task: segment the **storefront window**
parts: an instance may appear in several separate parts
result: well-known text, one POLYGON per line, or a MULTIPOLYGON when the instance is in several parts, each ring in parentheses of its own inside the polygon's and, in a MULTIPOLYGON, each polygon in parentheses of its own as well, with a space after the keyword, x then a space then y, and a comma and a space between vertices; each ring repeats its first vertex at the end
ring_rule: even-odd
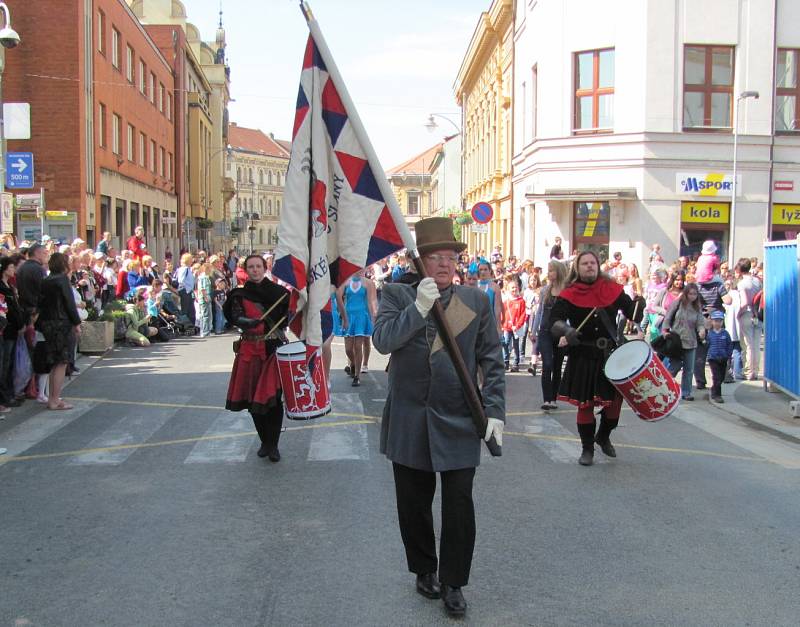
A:
POLYGON ((727 256, 729 227, 730 203, 689 201, 681 203, 680 255, 695 258, 699 256, 704 242, 708 240, 714 241, 718 248, 718 254, 722 260, 727 256))
POLYGON ((574 205, 574 220, 575 248, 580 251, 590 250, 596 253, 602 262, 608 258, 610 222, 610 206, 608 202, 598 202, 590 203, 577 201, 574 205))
POLYGON ((796 240, 800 226, 800 205, 794 204, 774 204, 772 209, 771 230, 770 241, 796 240))

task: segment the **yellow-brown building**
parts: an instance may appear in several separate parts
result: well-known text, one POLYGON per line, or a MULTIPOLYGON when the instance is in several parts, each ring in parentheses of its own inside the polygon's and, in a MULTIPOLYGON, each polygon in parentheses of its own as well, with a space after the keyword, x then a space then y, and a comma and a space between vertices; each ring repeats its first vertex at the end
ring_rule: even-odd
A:
POLYGON ((418 220, 432 216, 432 192, 431 167, 442 145, 438 143, 423 152, 385 172, 406 222, 411 229, 418 220))
POLYGON ((474 204, 481 201, 489 203, 495 211, 486 234, 477 233, 473 225, 469 230, 468 244, 470 250, 490 252, 496 243, 502 246, 504 254, 509 255, 513 225, 511 172, 512 150, 513 31, 513 0, 492 0, 489 10, 481 14, 454 84, 455 97, 462 110, 465 208, 469 210, 474 204))

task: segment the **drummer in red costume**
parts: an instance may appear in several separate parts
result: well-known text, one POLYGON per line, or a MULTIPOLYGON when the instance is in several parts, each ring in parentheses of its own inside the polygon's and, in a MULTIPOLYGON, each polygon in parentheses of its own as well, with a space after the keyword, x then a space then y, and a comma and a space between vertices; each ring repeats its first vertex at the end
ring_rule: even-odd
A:
POLYGON ((582 453, 578 462, 585 466, 593 465, 594 443, 598 443, 606 455, 616 458, 616 452, 610 441, 610 433, 618 424, 622 401, 622 397, 604 375, 603 368, 620 335, 616 325, 617 314, 620 310, 626 318, 639 322, 643 316, 645 303, 639 296, 635 301, 624 293, 622 285, 600 271, 599 258, 592 252, 586 251, 577 256, 570 271, 566 288, 561 291, 551 313, 553 337, 560 337, 558 346, 568 347, 568 362, 561 380, 558 398, 577 406, 577 426, 582 445, 582 453), (601 422, 596 434, 594 407, 601 407, 601 422))
POLYGON ((266 278, 266 267, 263 258, 258 255, 249 255, 245 261, 245 269, 249 278, 244 285, 231 291, 223 307, 226 320, 243 331, 240 340, 234 343, 236 355, 230 379, 225 409, 233 411, 249 410, 261 442, 258 457, 268 457, 273 463, 281 460, 278 446, 284 411, 275 352, 277 348, 286 343, 285 332, 287 325, 289 297, 287 290, 266 278))

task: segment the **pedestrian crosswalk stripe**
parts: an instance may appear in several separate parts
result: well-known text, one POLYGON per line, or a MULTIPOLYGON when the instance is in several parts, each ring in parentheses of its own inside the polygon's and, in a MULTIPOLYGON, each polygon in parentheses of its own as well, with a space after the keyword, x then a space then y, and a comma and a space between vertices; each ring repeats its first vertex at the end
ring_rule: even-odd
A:
POLYGON ((762 435, 750 427, 740 426, 727 419, 720 418, 709 411, 688 410, 684 406, 681 411, 674 413, 676 418, 771 462, 789 469, 800 469, 800 452, 797 448, 784 443, 772 436, 766 436, 762 435))
POLYGON ((197 463, 238 462, 244 461, 253 445, 255 439, 242 437, 219 438, 207 437, 225 434, 233 435, 238 434, 244 435, 253 433, 253 423, 249 414, 223 411, 217 417, 206 432, 204 438, 197 443, 184 461, 188 464, 197 463))
MULTIPOLYGON (((180 411, 180 407, 162 408, 155 409, 148 407, 130 413, 119 420, 91 442, 88 448, 97 450, 78 455, 68 460, 69 464, 93 464, 116 465, 125 461, 137 449, 131 448, 111 448, 127 444, 144 443, 180 411)), ((175 399, 188 401, 188 397, 175 399)))
MULTIPOLYGON (((541 437, 533 440, 534 444, 540 449, 554 462, 574 464, 581 453, 581 444, 574 437, 572 433, 562 426, 557 420, 547 417, 533 418, 525 427, 526 432, 533 435, 552 436, 557 437, 541 437)), ((604 463, 608 461, 601 456, 595 456, 595 463, 604 463)))
POLYGON ((0 459, 0 464, 10 461, 20 454, 36 445, 94 408, 97 403, 82 403, 69 410, 45 411, 30 418, 6 432, 2 436, 3 447, 7 449, 7 454, 0 459))
MULTIPOLYGON (((334 430, 313 430, 308 456, 308 461, 359 460, 369 460, 369 449, 366 425, 350 425, 334 430)), ((331 398, 334 416, 342 416, 341 409, 350 414, 363 415, 363 405, 358 393, 334 393, 331 398)))

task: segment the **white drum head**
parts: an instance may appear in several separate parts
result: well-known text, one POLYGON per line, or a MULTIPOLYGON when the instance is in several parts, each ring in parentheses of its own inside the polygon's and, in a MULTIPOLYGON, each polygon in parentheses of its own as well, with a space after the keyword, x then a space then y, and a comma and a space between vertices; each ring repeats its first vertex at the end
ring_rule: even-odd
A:
POLYGON ((623 381, 628 379, 639 373, 645 365, 650 362, 652 354, 652 350, 649 344, 642 340, 633 340, 624 344, 613 352, 607 360, 604 370, 605 376, 611 381, 623 381))
POLYGON ((281 355, 306 355, 306 347, 304 343, 300 341, 295 341, 281 346, 276 349, 276 354, 281 355))

